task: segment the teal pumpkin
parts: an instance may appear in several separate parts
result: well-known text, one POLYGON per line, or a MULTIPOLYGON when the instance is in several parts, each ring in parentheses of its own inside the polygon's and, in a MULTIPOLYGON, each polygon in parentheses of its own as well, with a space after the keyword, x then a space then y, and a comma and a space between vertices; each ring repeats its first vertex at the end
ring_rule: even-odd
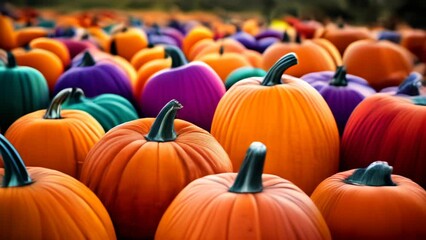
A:
POLYGON ((98 97, 90 98, 85 97, 83 90, 79 88, 72 88, 72 92, 62 106, 63 109, 70 109, 81 110, 86 112, 93 116, 102 126, 106 132, 112 128, 116 126, 125 122, 138 119, 138 115, 136 110, 130 102, 125 98, 119 95, 115 94, 103 94, 96 96, 98 97))
POLYGON ((49 105, 49 92, 47 82, 41 73, 37 70, 33 68, 24 66, 17 66, 14 58, 12 54, 8 53, 7 65, 0 67, 0 132, 5 133, 8 128, 15 120, 24 115, 33 111, 45 108, 49 105))
POLYGON ((266 71, 260 68, 248 67, 243 67, 235 70, 230 73, 227 77, 225 81, 225 85, 226 89, 227 90, 237 82, 244 79, 252 77, 263 77, 266 75, 266 71))

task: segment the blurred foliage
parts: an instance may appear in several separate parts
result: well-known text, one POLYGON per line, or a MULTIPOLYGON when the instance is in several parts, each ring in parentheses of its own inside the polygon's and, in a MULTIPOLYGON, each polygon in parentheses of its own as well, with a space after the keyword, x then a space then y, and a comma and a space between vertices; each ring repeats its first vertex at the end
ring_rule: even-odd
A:
POLYGON ((305 19, 313 19, 321 21, 341 19, 354 24, 362 24, 366 25, 381 24, 388 28, 392 29, 397 22, 404 22, 418 28, 426 28, 426 21, 424 15, 426 12, 426 5, 423 0, 324 0, 320 1, 316 0, 216 0, 134 0, 74 0, 70 1, 58 0, 13 0, 12 3, 17 6, 44 7, 52 7, 64 10, 75 10, 95 8, 100 8, 129 9, 133 10, 142 9, 159 9, 163 10, 178 9, 185 11, 201 10, 208 11, 214 11, 222 13, 231 12, 248 12, 260 14, 267 20, 290 14, 305 19))

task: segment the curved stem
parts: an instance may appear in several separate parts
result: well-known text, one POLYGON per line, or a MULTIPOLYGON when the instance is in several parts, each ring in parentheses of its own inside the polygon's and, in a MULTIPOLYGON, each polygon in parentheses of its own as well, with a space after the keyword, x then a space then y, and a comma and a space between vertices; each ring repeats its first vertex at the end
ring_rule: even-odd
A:
POLYGON ((70 88, 66 88, 59 92, 52 100, 44 116, 42 117, 45 119, 59 119, 63 118, 61 116, 62 105, 67 99, 70 95, 72 91, 72 89, 70 88))
POLYGON ((261 84, 261 85, 266 86, 271 86, 275 85, 280 84, 282 83, 281 79, 284 72, 290 67, 297 64, 298 62, 297 55, 293 52, 292 52, 285 55, 278 60, 270 69, 267 74, 264 78, 261 84))
POLYGON ((174 129, 174 121, 178 110, 183 107, 177 100, 173 99, 165 105, 157 116, 149 132, 145 137, 149 141, 164 142, 168 141, 172 141, 176 139, 177 135, 174 129))
POLYGON ((11 144, 4 136, 0 134, 0 153, 3 159, 4 165, 4 174, 2 182, 2 187, 17 187, 27 185, 33 183, 33 182, 29 175, 27 171, 24 163, 14 147, 11 144))
POLYGON ((172 63, 171 68, 176 68, 187 64, 188 62, 185 57, 182 51, 178 47, 170 45, 164 47, 165 54, 168 54, 165 56, 170 56, 172 60, 172 63))
POLYGON ((87 67, 94 66, 96 63, 89 51, 85 51, 85 53, 84 53, 81 63, 77 66, 82 67, 87 67))
POLYGON ((416 72, 412 72, 412 73, 408 75, 408 76, 398 87, 396 94, 401 94, 405 95, 414 96, 420 95, 420 90, 419 90, 422 84, 422 76, 420 73, 416 72))
POLYGON ((72 88, 70 95, 69 94, 68 99, 66 99, 67 102, 71 104, 76 104, 81 103, 83 98, 85 97, 84 92, 81 88, 72 88))
POLYGON ((6 67, 9 68, 13 68, 17 66, 15 57, 14 56, 11 52, 7 52, 7 63, 6 67))
POLYGON ((396 184, 392 181, 391 176, 393 169, 387 162, 381 161, 376 161, 372 163, 366 168, 360 168, 355 170, 353 174, 343 181, 346 183, 355 185, 372 186, 396 186, 396 184))
POLYGON ((253 142, 248 149, 244 160, 237 176, 234 183, 228 191, 236 193, 257 193, 262 191, 263 189, 262 177, 266 152, 266 147, 263 143, 259 142, 253 142))
POLYGON ((347 86, 348 84, 348 82, 346 76, 346 68, 343 66, 342 66, 337 67, 337 68, 332 80, 331 80, 329 84, 333 86, 339 87, 340 86, 347 86))

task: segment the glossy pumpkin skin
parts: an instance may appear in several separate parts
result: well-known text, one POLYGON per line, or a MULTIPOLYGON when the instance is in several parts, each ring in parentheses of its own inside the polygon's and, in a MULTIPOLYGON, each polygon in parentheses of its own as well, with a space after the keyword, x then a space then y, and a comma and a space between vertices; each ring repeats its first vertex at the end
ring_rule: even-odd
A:
POLYGON ((125 239, 152 239, 162 215, 173 199, 189 182, 205 175, 232 171, 232 165, 226 153, 217 141, 206 131, 186 121, 177 119, 170 122, 174 124, 175 138, 166 140, 148 140, 155 118, 144 118, 126 123, 111 129, 90 152, 83 167, 83 171, 80 180, 93 190, 104 204, 110 214, 115 226, 118 237, 125 239))
POLYGON ((111 220, 105 208, 93 192, 79 181, 67 175, 51 169, 36 167, 30 167, 26 168, 18 154, 2 135, 1 137, 1 148, 5 147, 1 154, 8 167, 12 164, 17 168, 0 168, 0 222, 0 239, 20 239, 50 240, 66 238, 75 239, 98 239, 115 240, 116 238, 111 220), (13 181, 8 180, 12 176, 13 181))
MULTIPOLYGON (((124 58, 129 61, 131 60, 135 53, 142 49, 146 48, 148 45, 148 40, 145 32, 139 29, 130 27, 130 28, 125 27, 120 31, 115 33, 111 36, 110 43, 110 47, 113 41, 116 46, 116 51, 118 55, 124 58)), ((110 51, 111 49, 107 50, 110 51)))
POLYGON ((393 96, 388 94, 382 93, 370 97, 361 102, 351 115, 346 126, 346 129, 342 137, 342 169, 347 170, 365 166, 378 159, 388 162, 394 168, 394 173, 409 178, 426 189, 426 178, 425 174, 426 168, 426 149, 424 144, 426 141, 426 107, 421 105, 414 104, 410 98, 398 96, 393 96))
POLYGON ((165 54, 163 46, 155 46, 151 48, 145 48, 138 51, 132 58, 130 62, 137 72, 143 65, 144 65, 152 60, 159 59, 163 59, 165 54))
POLYGON ((16 37, 14 31, 13 20, 9 17, 2 14, 0 14, 0 29, 2 29, 2 33, 0 36, 0 49, 9 50, 11 50, 16 47, 16 37))
POLYGON ((345 180, 355 172, 355 169, 350 170, 338 173, 328 178, 321 183, 312 194, 311 198, 323 215, 328 225, 333 239, 339 240, 364 239, 368 240, 379 239, 425 239, 426 235, 426 229, 423 227, 426 220, 426 193, 424 189, 408 178, 398 175, 391 174, 391 179, 397 186, 379 186, 357 185, 346 183, 345 180))
POLYGON ((266 71, 260 68, 248 67, 243 67, 235 70, 230 73, 227 77, 225 81, 225 86, 227 90, 231 87, 237 82, 247 78, 254 77, 263 77, 266 75, 266 71))
POLYGON ((56 99, 61 94, 65 94, 62 91, 52 102, 47 110, 40 110, 24 115, 13 123, 7 131, 5 135, 21 155, 22 158, 28 166, 33 166, 44 167, 60 171, 76 178, 79 177, 82 165, 85 160, 87 154, 94 145, 105 133, 101 125, 92 116, 85 112, 80 110, 65 110, 61 111, 63 99, 56 99))
POLYGON ((24 27, 26 28, 19 29, 15 31, 17 48, 18 47, 23 47, 27 45, 34 39, 45 37, 47 37, 48 33, 48 32, 45 28, 39 27, 24 27))
POLYGON ((8 128, 15 120, 24 115, 33 111, 45 108, 49 105, 49 92, 46 80, 40 72, 34 68, 23 66, 17 66, 14 57, 6 66, 0 67, 0 132, 5 133, 8 128))
POLYGON ((179 118, 191 122, 204 129, 209 131, 215 110, 218 103, 221 98, 226 91, 223 82, 214 70, 204 62, 195 61, 187 64, 184 57, 179 49, 173 48, 175 58, 172 57, 172 67, 154 75, 146 82, 138 102, 140 107, 141 113, 143 117, 155 117, 165 104, 171 99, 175 99, 185 106, 179 113, 179 118))
POLYGON ((361 77, 367 80, 372 87, 378 91, 386 87, 395 86, 399 85, 410 73, 413 69, 413 65, 411 61, 408 57, 404 49, 396 44, 385 40, 378 41, 372 40, 361 40, 349 45, 343 57, 343 63, 347 68, 348 73, 361 77))
POLYGON ((125 73, 124 71, 114 64, 110 62, 95 62, 90 53, 86 52, 81 64, 66 71, 58 80, 54 88, 54 93, 56 94, 63 89, 77 87, 82 89, 87 97, 95 97, 101 94, 108 93, 117 94, 132 102, 133 102, 133 96, 132 89, 129 77, 125 73))
POLYGON ((289 181, 270 174, 262 174, 263 163, 256 163, 262 160, 257 156, 259 149, 253 149, 257 143, 252 143, 245 160, 246 167, 242 167, 239 173, 225 173, 206 176, 193 181, 181 191, 163 215, 155 236, 155 240, 172 239, 186 239, 191 240, 202 239, 331 239, 329 230, 322 216, 310 198, 299 188, 289 181), (248 159, 254 162, 247 166, 248 159), (240 176, 244 174, 244 178, 240 176))
POLYGON ((71 58, 68 50, 64 44, 54 39, 48 38, 39 38, 32 40, 29 44, 30 48, 38 48, 46 50, 51 52, 58 56, 61 61, 64 68, 65 69, 68 67, 71 62, 71 58))
POLYGON ((102 94, 98 96, 93 98, 89 98, 85 97, 84 92, 80 89, 73 88, 71 94, 67 99, 62 105, 62 109, 69 109, 80 110, 84 111, 88 113, 96 119, 102 126, 105 132, 116 126, 125 122, 137 119, 138 115, 136 110, 128 100, 118 95, 114 94, 102 94))
POLYGON ((185 35, 185 36, 182 43, 182 50, 185 55, 185 56, 189 57, 190 52, 192 47, 199 41, 205 39, 213 39, 214 35, 212 31, 206 27, 202 26, 197 26, 193 28, 185 35))
MULTIPOLYGON (((318 92, 306 82, 300 79, 285 75, 281 77, 283 68, 270 70, 264 78, 258 77, 249 78, 238 82, 231 87, 221 99, 216 109, 212 123, 211 133, 221 144, 227 152, 235 169, 239 169, 247 146, 254 141, 259 141, 265 144, 269 149, 265 166, 265 173, 274 174, 289 180, 309 194, 313 191, 317 184, 338 170, 339 152, 339 139, 338 130, 332 113, 326 102, 318 92), (321 166, 320 170, 314 166, 321 166)), ((295 55, 290 54, 280 59, 280 66, 286 58, 294 64, 295 55)))
POLYGON ((307 74, 300 78, 304 80, 316 89, 323 97, 333 113, 339 130, 339 134, 342 135, 347 121, 355 107, 365 98, 376 93, 376 91, 370 86, 366 80, 356 76, 347 74, 345 68, 340 66, 336 72, 329 71, 325 71, 307 74))

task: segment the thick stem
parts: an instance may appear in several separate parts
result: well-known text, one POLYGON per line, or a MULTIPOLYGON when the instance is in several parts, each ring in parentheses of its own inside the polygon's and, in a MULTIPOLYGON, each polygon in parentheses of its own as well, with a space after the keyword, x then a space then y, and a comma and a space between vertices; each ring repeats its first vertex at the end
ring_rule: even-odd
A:
POLYGON ((302 42, 301 36, 299 32, 296 32, 295 42, 299 44, 302 42))
POLYGON ((399 95, 404 94, 402 95, 416 96, 420 95, 420 90, 419 90, 422 84, 422 76, 420 73, 416 72, 412 72, 398 87, 396 94, 399 95))
POLYGON ((288 35, 287 31, 284 31, 283 34, 281 41, 281 42, 285 43, 289 43, 290 41, 289 35, 288 35))
POLYGON ((90 53, 91 52, 87 51, 84 53, 81 63, 77 66, 82 67, 87 67, 94 66, 96 63, 94 59, 90 53))
POLYGON ((172 63, 171 68, 175 68, 183 66, 187 64, 188 62, 183 53, 178 47, 170 45, 164 47, 165 54, 167 54, 167 56, 170 56, 172 60, 172 63))
POLYGON ((33 183, 33 182, 29 175, 27 171, 24 163, 14 147, 11 144, 4 136, 0 134, 0 153, 2 157, 4 164, 4 174, 2 182, 2 187, 15 187, 24 186, 33 183))
POLYGON ((11 52, 7 52, 7 63, 6 67, 9 68, 13 68, 17 66, 15 57, 14 56, 11 52))
POLYGON ((172 141, 176 139, 177 135, 174 129, 174 121, 178 110, 183 107, 177 100, 173 99, 165 105, 157 116, 149 132, 145 137, 149 141, 164 142, 168 141, 172 141))
POLYGON ((298 62, 297 55, 293 52, 292 52, 285 55, 278 60, 270 69, 267 74, 264 78, 261 84, 261 85, 266 86, 273 86, 282 83, 281 79, 283 74, 286 70, 292 66, 296 65, 298 62))
POLYGON ((343 66, 342 66, 337 67, 337 68, 332 80, 331 80, 329 84, 333 86, 339 87, 340 86, 347 86, 348 84, 348 82, 346 76, 346 68, 343 66))
POLYGON ((42 117, 45 119, 59 119, 63 118, 61 116, 62 105, 67 99, 70 95, 72 91, 72 88, 66 88, 59 92, 52 100, 44 116, 42 117))
POLYGON ((262 177, 266 152, 266 147, 263 143, 259 142, 253 142, 248 149, 244 160, 237 176, 234 183, 228 191, 236 193, 257 193, 262 191, 263 189, 262 177))
POLYGON ((81 88, 72 88, 72 90, 66 101, 71 104, 76 104, 81 103, 83 98, 85 97, 84 92, 81 88))
POLYGON ((346 183, 355 185, 370 186, 396 186, 396 184, 392 181, 391 176, 393 169, 387 162, 381 161, 376 161, 372 163, 366 168, 360 168, 355 170, 353 174, 343 181, 346 183))

